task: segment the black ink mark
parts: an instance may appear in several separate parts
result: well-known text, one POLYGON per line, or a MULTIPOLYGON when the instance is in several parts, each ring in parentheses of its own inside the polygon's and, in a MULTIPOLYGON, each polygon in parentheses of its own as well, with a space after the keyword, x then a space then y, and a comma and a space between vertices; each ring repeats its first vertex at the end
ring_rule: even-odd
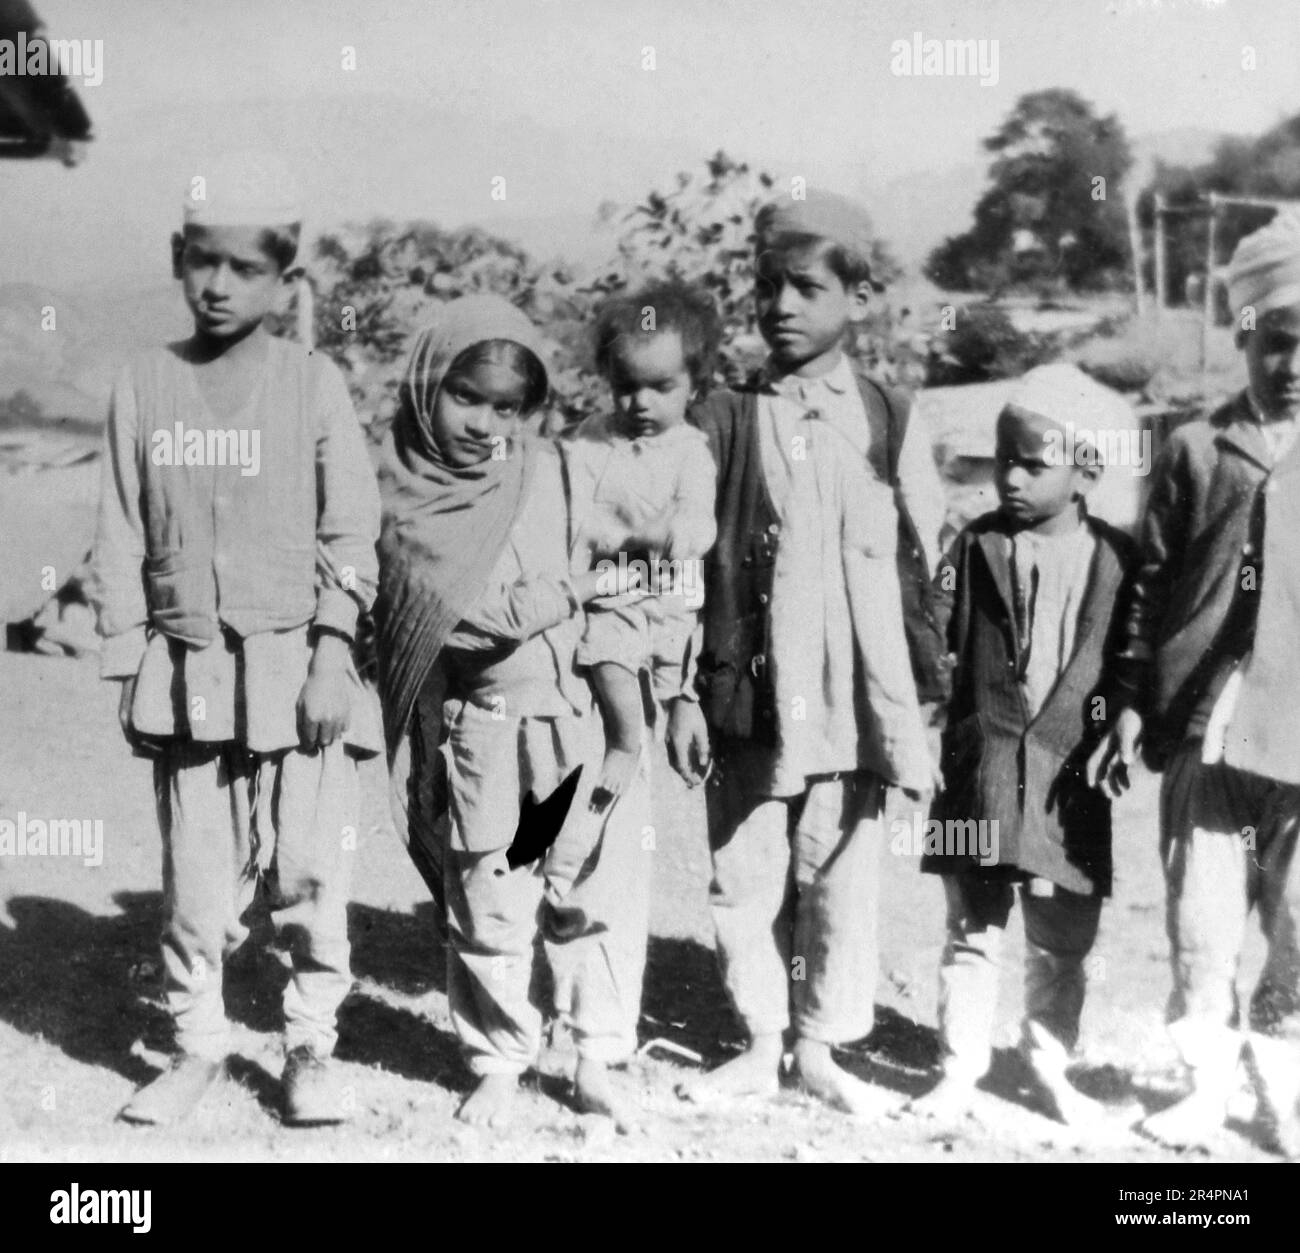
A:
POLYGON ((511 870, 530 863, 545 855, 560 833, 572 803, 582 771, 581 765, 571 773, 550 795, 540 802, 531 790, 524 799, 516 833, 507 853, 507 864, 511 870))

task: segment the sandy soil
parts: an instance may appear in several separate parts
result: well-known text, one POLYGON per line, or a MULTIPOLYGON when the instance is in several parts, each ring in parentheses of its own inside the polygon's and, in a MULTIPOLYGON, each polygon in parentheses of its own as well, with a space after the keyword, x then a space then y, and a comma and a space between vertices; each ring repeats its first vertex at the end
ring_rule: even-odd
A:
MULTIPOLYGON (((573 1053, 559 1031, 526 1088, 516 1125, 505 1135, 463 1128, 450 1116, 469 1083, 451 1032, 425 892, 391 833, 382 829, 381 795, 371 779, 368 834, 359 855, 351 918, 356 986, 343 1011, 340 1055, 359 1112, 343 1129, 291 1130, 278 1121, 278 991, 284 970, 264 945, 246 945, 227 974, 227 999, 239 1049, 230 1076, 182 1131, 135 1130, 113 1120, 118 1108, 151 1070, 147 1060, 167 1039, 158 994, 156 945, 160 916, 160 851, 147 764, 131 759, 117 732, 113 690, 96 680, 95 664, 0 653, 0 815, 103 819, 104 864, 91 868, 69 858, 3 858, 0 873, 0 1159, 289 1159, 694 1160, 698 1159, 881 1160, 1166 1160, 1160 1149, 1129 1135, 1107 1145, 1079 1146, 1021 1095, 1009 1053, 1000 1052, 985 1103, 989 1130, 937 1139, 911 1118, 864 1126, 795 1094, 704 1111, 679 1103, 672 1090, 681 1079, 732 1054, 740 1038, 716 976, 707 906, 707 861, 701 809, 660 763, 654 912, 642 1031, 643 1049, 621 1081, 642 1108, 642 1127, 626 1137, 568 1104, 573 1053)), ((1159 1107, 1176 1092, 1177 1072, 1160 1024, 1168 980, 1161 886, 1155 848, 1153 781, 1147 778, 1121 808, 1117 887, 1094 959, 1078 1083, 1094 1095, 1159 1107)), ((908 858, 886 854, 878 1024, 871 1036, 843 1054, 849 1068, 904 1095, 923 1091, 934 1078, 936 969, 942 938, 941 890, 908 858)), ((1214 1156, 1218 1160, 1268 1160, 1251 1102, 1243 1093, 1214 1156)), ((1017 979, 1006 977, 1000 1012, 1002 1043, 1012 1042, 1019 1005, 1017 979)), ((1246 973, 1259 969, 1260 944, 1253 936, 1246 973)))

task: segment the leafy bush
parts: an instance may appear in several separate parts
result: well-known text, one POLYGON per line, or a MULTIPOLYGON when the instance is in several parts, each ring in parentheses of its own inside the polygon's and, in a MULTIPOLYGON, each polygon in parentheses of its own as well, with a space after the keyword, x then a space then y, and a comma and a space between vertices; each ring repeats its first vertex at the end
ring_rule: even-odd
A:
POLYGON ((1055 342, 1052 336, 1019 332, 1005 312, 996 305, 981 303, 966 306, 956 311, 954 328, 939 336, 928 377, 930 385, 952 385, 1018 376, 1034 366, 1050 359, 1055 355, 1055 342))
MULTIPOLYGON (((326 235, 318 241, 314 266, 316 343, 342 365, 372 439, 381 439, 394 411, 398 382, 411 341, 435 303, 486 290, 510 299, 544 329, 553 349, 548 365, 557 402, 559 425, 568 425, 607 405, 607 392, 592 363, 586 336, 597 305, 606 296, 660 277, 697 283, 714 296, 725 328, 716 382, 733 385, 761 361, 766 351, 757 332, 752 297, 753 218, 760 205, 776 194, 773 177, 718 152, 706 162, 703 174, 680 173, 671 192, 653 191, 631 209, 604 204, 599 217, 620 227, 614 257, 583 283, 567 266, 540 266, 523 249, 476 227, 447 231, 427 222, 398 223, 381 219, 326 235)), ((921 372, 901 346, 892 311, 882 302, 854 338, 849 350, 891 381, 921 372)), ((900 268, 882 242, 873 247, 873 267, 885 283, 898 276, 900 268)))
POLYGON ((1082 354, 1076 362, 1080 368, 1100 383, 1117 391, 1145 393, 1160 368, 1160 361, 1148 353, 1128 349, 1121 344, 1115 351, 1102 351, 1095 347, 1082 354))

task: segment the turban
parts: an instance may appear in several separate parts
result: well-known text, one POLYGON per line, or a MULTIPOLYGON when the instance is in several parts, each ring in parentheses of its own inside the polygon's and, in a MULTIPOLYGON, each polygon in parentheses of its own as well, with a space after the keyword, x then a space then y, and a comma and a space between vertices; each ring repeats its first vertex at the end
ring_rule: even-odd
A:
POLYGON ((1227 275, 1230 305, 1237 317, 1244 307, 1253 307, 1257 316, 1282 307, 1300 304, 1300 217, 1291 212, 1279 212, 1268 225, 1246 236, 1239 242, 1229 265, 1227 275))
POLYGON ((184 197, 183 220, 186 225, 205 226, 249 226, 266 227, 285 226, 302 223, 303 213, 299 189, 293 174, 281 160, 272 154, 259 152, 240 152, 221 156, 200 164, 194 169, 184 197))
POLYGON ((855 254, 865 263, 870 262, 875 234, 871 219, 865 210, 847 197, 824 191, 809 189, 803 198, 781 197, 766 204, 759 210, 755 220, 758 251, 765 250, 774 238, 784 235, 799 235, 815 237, 840 246, 855 254))

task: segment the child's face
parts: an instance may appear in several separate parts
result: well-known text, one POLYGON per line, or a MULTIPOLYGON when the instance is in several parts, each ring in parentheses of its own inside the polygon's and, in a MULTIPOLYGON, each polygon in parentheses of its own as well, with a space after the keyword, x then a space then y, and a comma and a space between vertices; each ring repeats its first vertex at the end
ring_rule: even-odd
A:
POLYGON ((625 340, 611 354, 609 378, 615 408, 632 437, 652 436, 682 423, 692 394, 692 383, 685 359, 680 334, 674 330, 625 340))
POLYGON ((432 434, 446 462, 455 467, 466 468, 487 460, 513 436, 525 414, 529 383, 512 365, 498 362, 482 362, 464 369, 455 369, 442 380, 435 402, 431 422, 432 434))
POLYGON ((1270 418, 1293 417, 1300 411, 1300 306, 1291 306, 1265 313, 1254 330, 1239 333, 1238 344, 1244 350, 1251 389, 1259 405, 1270 418))
POLYGON ((870 289, 866 282, 848 288, 825 262, 825 245, 788 253, 764 252, 757 257, 755 294, 759 328, 777 366, 792 371, 838 349, 849 326, 866 318, 870 289))
POLYGON ((290 288, 298 272, 295 267, 285 270, 264 250, 265 229, 258 227, 190 227, 173 237, 173 266, 175 277, 179 278, 198 333, 213 340, 234 342, 256 329, 275 307, 280 294, 290 288))
POLYGON ((1086 495, 1099 475, 1095 466, 1079 466, 1052 455, 1052 450, 1059 447, 1053 436, 1062 434, 1060 428, 1042 418, 1003 412, 996 427, 995 480, 1002 511, 1010 519, 1030 529, 1047 529, 1057 519, 1074 519, 1076 502, 1086 495))

